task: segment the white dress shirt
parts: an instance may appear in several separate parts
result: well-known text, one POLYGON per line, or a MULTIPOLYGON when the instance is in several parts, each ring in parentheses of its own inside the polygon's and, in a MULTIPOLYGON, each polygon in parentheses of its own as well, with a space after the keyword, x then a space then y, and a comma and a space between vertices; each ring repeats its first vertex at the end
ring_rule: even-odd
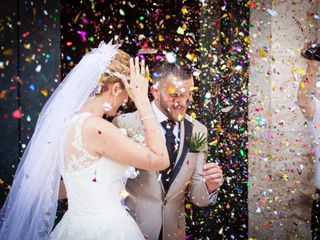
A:
MULTIPOLYGON (((163 134, 164 141, 166 141, 165 136, 166 131, 161 124, 161 122, 168 120, 168 117, 162 112, 159 109, 156 105, 154 101, 152 101, 151 105, 156 118, 158 122, 161 126, 161 130, 163 134)), ((174 136, 175 134, 176 139, 176 143, 179 142, 180 142, 179 135, 179 126, 180 126, 179 122, 174 122, 176 123, 174 128, 173 131, 174 136)), ((212 194, 208 193, 209 197, 209 200, 213 200, 218 190, 215 190, 212 194)))
MULTIPOLYGON (((168 117, 160 110, 159 109, 156 105, 154 101, 152 101, 151 105, 156 118, 158 123, 161 125, 161 131, 163 135, 164 141, 166 141, 165 136, 166 131, 164 127, 161 124, 161 122, 169 120, 168 119, 168 117)), ((178 143, 180 142, 179 135, 179 122, 174 122, 176 123, 174 129, 173 128, 173 133, 175 137, 175 142, 178 143)))

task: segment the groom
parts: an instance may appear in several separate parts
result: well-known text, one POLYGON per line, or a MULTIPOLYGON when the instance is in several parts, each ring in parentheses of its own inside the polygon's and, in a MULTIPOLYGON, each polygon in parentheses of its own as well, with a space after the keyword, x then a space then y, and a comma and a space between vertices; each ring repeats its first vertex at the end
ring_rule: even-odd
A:
MULTIPOLYGON (((206 163, 207 157, 207 145, 199 146, 195 149, 190 149, 187 140, 199 133, 207 137, 207 128, 199 122, 186 115, 187 107, 191 103, 194 84, 191 68, 184 60, 179 59, 174 63, 162 62, 155 67, 152 72, 153 85, 150 90, 154 98, 152 105, 155 116, 160 125, 168 150, 171 165, 164 172, 140 170, 137 178, 128 180, 126 188, 129 193, 126 202, 130 213, 136 221, 147 238, 152 240, 185 239, 185 208, 184 203, 186 197, 197 206, 207 206, 215 203, 218 191, 223 182, 222 170, 216 163, 206 163)), ((134 137, 138 135, 143 136, 143 127, 138 112, 122 115, 114 119, 114 124, 121 128, 125 128, 134 137)))

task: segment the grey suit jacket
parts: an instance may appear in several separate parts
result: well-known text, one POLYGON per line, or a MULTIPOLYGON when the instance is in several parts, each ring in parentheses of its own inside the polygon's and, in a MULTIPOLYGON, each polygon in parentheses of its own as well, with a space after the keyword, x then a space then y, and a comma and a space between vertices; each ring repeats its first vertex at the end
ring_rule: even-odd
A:
MULTIPOLYGON (((207 128, 196 120, 191 121, 191 117, 187 115, 185 120, 181 122, 180 137, 180 145, 175 166, 172 173, 170 182, 171 186, 166 194, 158 171, 154 171, 138 170, 139 174, 137 178, 128 180, 126 187, 129 194, 126 200, 126 204, 130 209, 130 213, 140 227, 143 233, 150 239, 158 240, 161 227, 163 228, 163 239, 185 239, 185 196, 197 206, 205 206, 215 203, 217 194, 209 199, 209 195, 202 174, 202 168, 207 159, 207 149, 196 153, 189 152, 186 138, 190 137, 192 133, 204 133, 207 137, 207 128)), ((113 123, 120 128, 125 128, 130 136, 144 135, 143 127, 138 112, 135 112, 122 115, 114 119, 113 123)))

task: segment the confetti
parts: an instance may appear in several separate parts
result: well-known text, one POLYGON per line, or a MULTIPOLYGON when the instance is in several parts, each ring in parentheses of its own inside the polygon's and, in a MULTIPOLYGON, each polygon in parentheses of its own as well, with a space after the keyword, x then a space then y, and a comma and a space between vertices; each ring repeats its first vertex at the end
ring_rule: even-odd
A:
POLYGON ((278 16, 278 12, 274 10, 270 9, 267 9, 267 13, 273 17, 274 17, 278 16))
POLYGON ((112 105, 110 104, 111 103, 105 102, 102 107, 103 107, 104 111, 107 112, 111 110, 112 110, 112 105))
POLYGON ((16 119, 20 119, 22 116, 22 111, 21 113, 20 109, 16 109, 12 114, 12 117, 16 119))
POLYGON ((36 72, 40 72, 41 70, 41 65, 38 65, 35 70, 36 72))
POLYGON ((171 53, 168 53, 165 55, 166 59, 169 63, 175 63, 176 61, 176 55, 174 53, 170 52, 171 53))

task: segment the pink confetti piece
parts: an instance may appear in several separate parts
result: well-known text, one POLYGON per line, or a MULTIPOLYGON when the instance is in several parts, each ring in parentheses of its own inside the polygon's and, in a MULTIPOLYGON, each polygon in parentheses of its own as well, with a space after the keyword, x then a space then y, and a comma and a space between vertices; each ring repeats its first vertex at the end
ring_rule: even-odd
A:
POLYGON ((22 112, 18 109, 16 110, 12 113, 12 117, 16 119, 20 119, 22 116, 22 112))
POLYGON ((77 33, 82 37, 82 41, 85 42, 87 41, 86 36, 87 33, 84 31, 79 31, 78 29, 77 33))

